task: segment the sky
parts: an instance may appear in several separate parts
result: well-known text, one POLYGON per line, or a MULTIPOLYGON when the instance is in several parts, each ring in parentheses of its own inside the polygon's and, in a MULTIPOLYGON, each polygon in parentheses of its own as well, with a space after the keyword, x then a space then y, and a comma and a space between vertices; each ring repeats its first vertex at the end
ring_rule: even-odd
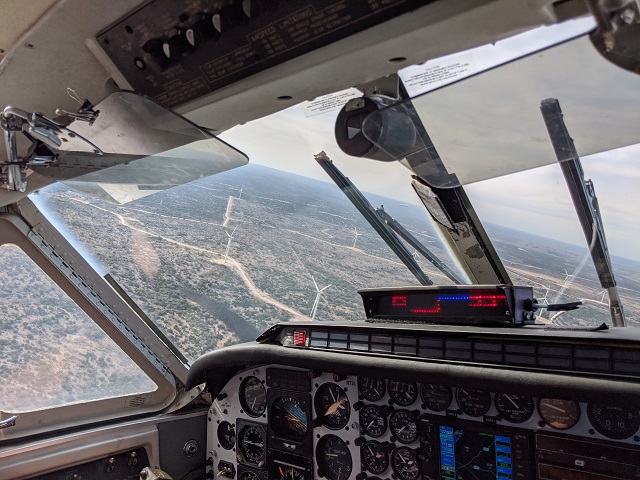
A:
MULTIPOLYGON (((247 154, 251 162, 329 182, 326 174, 312 158, 315 153, 324 150, 343 173, 351 179, 360 190, 394 198, 410 203, 420 204, 410 185, 410 172, 397 162, 383 162, 344 155, 335 142, 334 131, 336 109, 320 114, 314 114, 307 103, 227 131, 221 137, 247 154)), ((467 185, 465 188, 481 220, 587 247, 558 164, 552 164, 540 168, 467 185)), ((590 143, 594 134, 592 122, 581 122, 583 112, 572 115, 572 105, 566 100, 562 104, 567 124, 579 150, 586 178, 593 180, 600 205, 609 247, 612 254, 640 261, 640 252, 637 246, 640 233, 640 144, 595 155, 581 156, 594 148, 590 143)), ((471 143, 470 138, 482 139, 489 136, 481 130, 471 131, 477 125, 483 126, 483 119, 461 115, 459 111, 445 112, 441 109, 419 113, 436 146, 443 157, 449 156, 463 165, 470 159, 489 168, 495 148, 506 159, 518 159, 523 156, 523 142, 517 138, 518 150, 507 150, 499 136, 486 145, 471 143), (459 125, 457 130, 445 131, 451 124, 459 125)), ((502 62, 511 57, 532 51, 585 31, 592 24, 581 21, 554 27, 546 27, 499 44, 428 62, 422 68, 422 72, 447 64, 460 77, 502 62)), ((627 118, 608 117, 594 128, 606 131, 606 138, 617 135, 627 142, 630 135, 640 136, 636 116, 627 118)), ((526 151, 534 152, 527 161, 535 162, 537 143, 552 152, 548 146, 548 137, 543 129, 543 136, 530 135, 535 141, 528 143, 526 151)), ((613 104, 627 89, 612 90, 613 100, 597 103, 598 95, 592 108, 617 112, 613 104)), ((508 127, 512 112, 501 112, 497 107, 493 118, 504 123, 499 129, 508 127)), ((426 91, 442 86, 446 81, 434 80, 421 85, 415 80, 416 88, 426 91)), ((414 69, 409 69, 402 78, 407 82, 420 78, 414 69)), ((429 98, 451 90, 450 86, 424 97, 426 105, 435 105, 429 98)), ((462 104, 479 101, 473 97, 465 98, 462 90, 456 98, 462 104)), ((519 79, 516 85, 527 92, 533 86, 519 79)), ((576 108, 586 108, 579 96, 575 98, 576 108)), ((555 162, 551 155, 539 164, 555 162)), ((478 76, 465 82, 479 81, 482 76, 478 76)), ((606 87, 600 86, 598 92, 605 93, 606 87)), ((540 119, 536 104, 535 118, 540 119)), ((571 91, 561 97, 567 99, 571 91)), ((456 88, 466 83, 461 81, 456 88)))

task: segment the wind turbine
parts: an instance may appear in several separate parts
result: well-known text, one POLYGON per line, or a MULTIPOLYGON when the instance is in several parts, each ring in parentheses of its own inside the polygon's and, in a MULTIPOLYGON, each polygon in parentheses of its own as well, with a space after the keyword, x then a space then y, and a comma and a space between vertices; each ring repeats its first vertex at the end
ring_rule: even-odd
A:
POLYGON ((357 232, 357 228, 354 225, 354 231, 355 233, 353 239, 353 243, 352 247, 355 248, 358 236, 362 235, 361 234, 357 232))
POLYGON ((318 306, 322 295, 322 292, 331 286, 331 284, 326 286, 321 289, 318 286, 313 276, 312 275, 312 279, 317 292, 317 294, 313 305, 310 314, 311 319, 314 320, 316 315, 318 306))
POLYGON ((230 247, 232 241, 234 237, 233 238, 233 234, 237 228, 238 227, 235 227, 230 235, 225 229, 225 233, 227 234, 228 238, 228 240, 224 257, 224 263, 226 263, 230 247))
POLYGON ((418 250, 414 250, 414 253, 412 254, 413 258, 417 261, 419 259, 419 255, 417 251, 418 250))
POLYGON ((243 190, 243 185, 242 183, 240 190, 239 189, 239 194, 237 198, 240 199, 241 199, 241 197, 243 190))
POLYGON ((606 289, 601 292, 600 292, 602 296, 601 297, 600 303, 601 301, 601 303, 605 303, 604 300, 607 293, 607 290, 606 289))
POLYGON ((563 282, 563 285, 567 284, 568 280, 571 278, 575 277, 575 275, 571 274, 570 275, 566 269, 564 269, 565 271, 565 278, 563 282))
MULTIPOLYGON (((538 302, 544 304, 549 305, 548 295, 550 291, 550 287, 547 287, 544 295, 540 301, 538 302)), ((542 314, 542 309, 539 315, 539 316, 544 318, 542 314)))

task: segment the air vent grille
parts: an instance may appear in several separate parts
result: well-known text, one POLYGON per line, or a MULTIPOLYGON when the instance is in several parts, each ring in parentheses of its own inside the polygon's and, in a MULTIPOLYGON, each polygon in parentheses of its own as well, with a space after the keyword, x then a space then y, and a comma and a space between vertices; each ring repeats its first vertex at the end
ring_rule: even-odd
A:
POLYGON ((315 348, 348 350, 381 354, 390 354, 435 360, 443 360, 470 363, 489 364, 602 374, 616 374, 636 377, 640 377, 640 351, 621 347, 595 346, 547 341, 498 341, 491 339, 478 339, 455 335, 423 335, 389 334, 359 330, 356 332, 340 331, 328 329, 311 329, 309 347, 315 348))

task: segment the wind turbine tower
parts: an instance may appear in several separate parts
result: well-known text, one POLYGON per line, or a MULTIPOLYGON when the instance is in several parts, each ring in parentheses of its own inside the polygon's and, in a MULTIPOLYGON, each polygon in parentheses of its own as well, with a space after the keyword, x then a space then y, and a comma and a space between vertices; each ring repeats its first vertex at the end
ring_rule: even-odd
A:
POLYGON ((358 236, 362 235, 361 234, 357 232, 357 228, 354 225, 354 231, 355 233, 353 239, 353 243, 352 247, 355 248, 358 236))
POLYGON ((237 228, 236 226, 230 235, 225 229, 225 233, 226 233, 228 237, 228 241, 226 247, 226 249, 224 257, 224 263, 226 263, 228 255, 230 248, 231 243, 234 237, 233 236, 234 233, 237 228))
POLYGON ((314 320, 317 312, 318 307, 323 291, 330 287, 332 285, 331 284, 326 286, 321 289, 318 286, 313 276, 312 275, 312 279, 317 292, 317 294, 313 305, 310 314, 311 319, 314 320))

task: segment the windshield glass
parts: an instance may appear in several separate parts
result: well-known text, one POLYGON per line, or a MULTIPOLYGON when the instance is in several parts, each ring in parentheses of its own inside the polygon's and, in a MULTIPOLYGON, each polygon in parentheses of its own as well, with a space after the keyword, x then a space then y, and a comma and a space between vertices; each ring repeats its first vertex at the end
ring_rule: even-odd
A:
MULTIPOLYGON (((347 156, 337 146, 334 133, 337 110, 313 109, 306 103, 225 132, 221 138, 245 152, 251 160, 251 164, 121 205, 110 204, 58 184, 38 193, 37 200, 59 218, 84 249, 89 250, 189 359, 221 346, 255 339, 259 333, 278 321, 305 319, 347 321, 365 319, 358 288, 420 284, 313 158, 323 149, 341 172, 364 194, 370 205, 383 208, 461 279, 465 276, 449 254, 432 221, 411 186, 411 172, 397 162, 382 162, 347 156)), ((464 187, 515 284, 533 286, 536 298, 548 302, 586 301, 579 310, 561 315, 555 322, 588 325, 610 321, 607 300, 597 279, 584 237, 557 164, 464 187)), ((638 146, 582 159, 586 177, 594 181, 628 325, 640 325, 640 263, 634 239, 638 238, 638 185, 640 170, 632 160, 638 146)), ((409 246, 409 255, 435 285, 448 285, 454 282, 409 246)), ((462 143, 467 130, 458 131, 462 143)), ((481 160, 473 164, 483 169, 481 160)))

